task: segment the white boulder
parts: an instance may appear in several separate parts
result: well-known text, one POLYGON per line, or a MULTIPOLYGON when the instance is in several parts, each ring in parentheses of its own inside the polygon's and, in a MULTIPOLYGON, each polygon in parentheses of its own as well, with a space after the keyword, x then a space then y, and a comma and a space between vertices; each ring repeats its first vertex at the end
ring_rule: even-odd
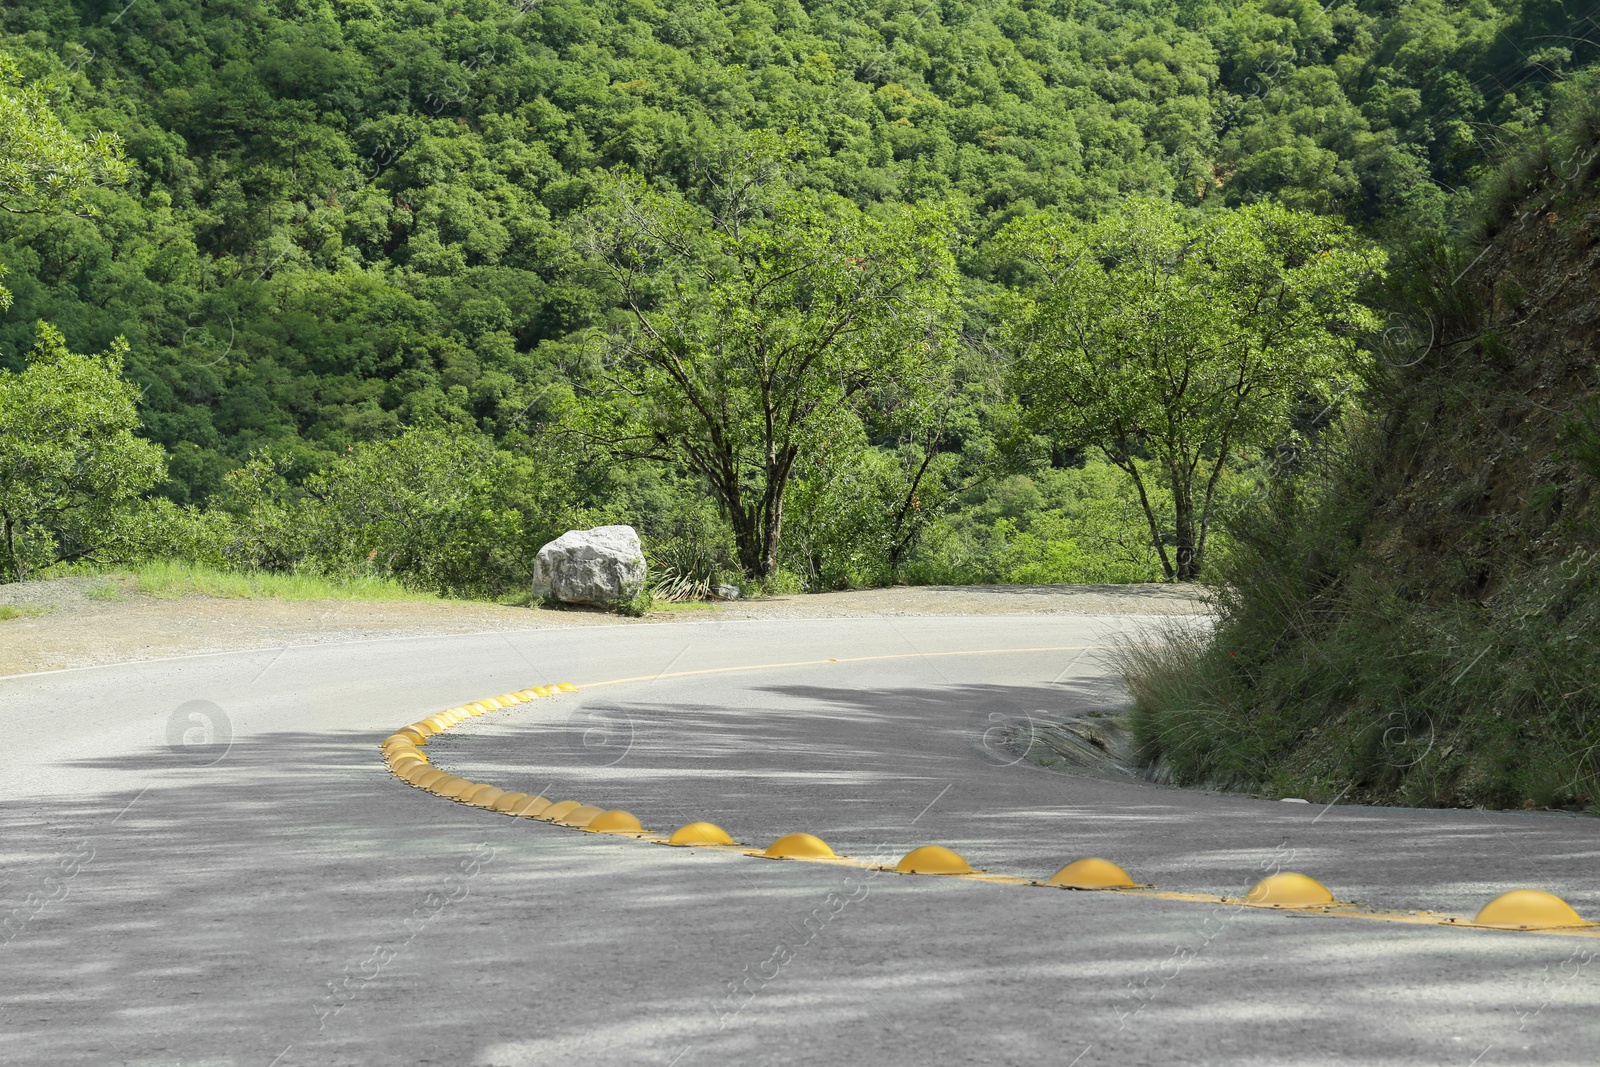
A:
POLYGON ((570 531, 539 549, 533 572, 533 591, 538 596, 564 603, 610 607, 630 601, 642 591, 646 576, 646 564, 637 532, 628 525, 614 525, 585 530, 570 531))

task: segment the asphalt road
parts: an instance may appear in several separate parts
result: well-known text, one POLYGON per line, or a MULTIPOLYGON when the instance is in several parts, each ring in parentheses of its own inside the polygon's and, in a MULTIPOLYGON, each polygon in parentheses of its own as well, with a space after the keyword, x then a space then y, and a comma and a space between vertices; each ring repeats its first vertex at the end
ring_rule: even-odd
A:
POLYGON ((1042 878, 1078 856, 1103 855, 1165 890, 1237 895, 1271 869, 1303 870, 1349 901, 1467 913, 1510 887, 1544 887, 1600 918, 1600 822, 1556 815, 1303 806, 1069 775, 1023 763, 999 740, 1034 715, 1088 713, 1119 701, 1099 651, 939 653, 1100 645, 1136 631, 1148 618, 1012 616, 755 621, 489 634, 286 648, 0 679, 6 755, 0 780, 0 1060, 7 1064, 642 1064, 1459 1065, 1600 1063, 1600 940, 1305 916, 1211 904, 922 877, 682 849, 588 834, 448 803, 388 776, 374 745, 397 727, 448 706, 544 682, 655 679, 592 689, 472 720, 429 745, 435 765, 493 784, 631 810, 653 830, 709 818, 752 846, 804 829, 851 856, 892 861, 918 844, 945 844, 991 872, 1042 878), (830 659, 855 661, 680 676, 691 670, 830 659))

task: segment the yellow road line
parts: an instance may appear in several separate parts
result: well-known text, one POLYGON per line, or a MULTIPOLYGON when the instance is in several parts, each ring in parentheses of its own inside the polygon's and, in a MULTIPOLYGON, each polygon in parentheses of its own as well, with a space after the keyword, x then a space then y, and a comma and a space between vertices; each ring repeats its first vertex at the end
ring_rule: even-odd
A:
POLYGON ((834 658, 699 669, 584 683, 578 687, 583 690, 642 682, 650 682, 665 679, 764 670, 772 670, 846 663, 855 663, 907 659, 997 654, 1014 654, 1095 650, 1121 647, 1113 645, 1086 645, 996 649, 986 649, 834 658))

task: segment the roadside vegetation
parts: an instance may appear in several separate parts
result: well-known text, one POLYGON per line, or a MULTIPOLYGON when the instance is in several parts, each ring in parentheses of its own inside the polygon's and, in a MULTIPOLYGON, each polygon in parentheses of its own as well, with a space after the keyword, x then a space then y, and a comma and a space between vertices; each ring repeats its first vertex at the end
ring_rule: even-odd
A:
MULTIPOLYGON (((686 561, 686 579, 792 591, 915 581, 1142 580, 1201 576, 1228 539, 1211 518, 1218 501, 1268 471, 1279 437, 1317 433, 1359 360, 1359 295, 1301 383, 1285 379, 1257 417, 1165 436, 1143 413, 1112 442, 1100 417, 1072 419, 1025 369, 1095 371, 1026 356, 1035 340, 1095 309, 1039 273, 1093 229, 1169 206, 1177 228, 1208 233, 1270 206, 1371 266, 1415 234, 1445 234, 1494 154, 1540 126, 1553 89, 1597 56, 1582 17, 1550 5, 1301 4, 1252 0, 958 4, 643 4, 563 0, 325 6, 150 0, 116 12, 72 0, 22 0, 0 13, 4 123, 0 256, 14 303, 0 322, 0 367, 25 375, 48 322, 71 353, 96 353, 136 390, 136 436, 164 450, 157 478, 129 469, 122 518, 34 510, 0 566, 9 580, 60 565, 170 558, 239 571, 381 576, 450 595, 505 596, 525 583, 531 548, 568 527, 629 521, 659 558, 686 561), (804 295, 811 310, 784 318, 783 301, 804 295), (1048 235, 1052 248, 1020 248, 1021 234, 1048 235), (794 358, 758 369, 769 344, 794 358)), ((1177 329, 1204 307, 1171 301, 1202 260, 1193 256, 1153 292, 1177 329)), ((1167 391, 1179 412, 1220 398, 1208 397, 1167 391)))
POLYGON ((241 572, 159 560, 126 571, 114 570, 104 575, 112 579, 125 578, 134 592, 159 598, 175 598, 194 595, 222 599, 335 600, 373 602, 438 600, 438 596, 414 589, 391 579, 368 577, 334 579, 301 573, 241 572))
POLYGON ((1364 409, 1348 414, 1293 475, 1277 478, 1236 509, 1228 524, 1232 547, 1216 574, 1217 631, 1175 631, 1166 643, 1128 652, 1123 666, 1135 694, 1134 731, 1143 759, 1170 780, 1259 790, 1311 799, 1600 811, 1600 404, 1595 377, 1595 249, 1600 246, 1600 78, 1575 80, 1551 129, 1505 163, 1487 185, 1472 240, 1414 248, 1396 272, 1393 305, 1404 314, 1369 370, 1364 409))

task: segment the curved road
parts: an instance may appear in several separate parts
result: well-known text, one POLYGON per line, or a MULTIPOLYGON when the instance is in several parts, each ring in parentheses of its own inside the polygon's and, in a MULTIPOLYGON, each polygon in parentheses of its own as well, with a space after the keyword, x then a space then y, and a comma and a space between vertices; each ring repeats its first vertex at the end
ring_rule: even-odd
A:
POLYGON ((0 880, 0 1059, 9 1064, 792 1064, 1429 1064, 1596 1064, 1600 1053, 1600 939, 1303 916, 1220 904, 921 877, 667 847, 510 818, 437 799, 388 775, 374 746, 397 727, 448 706, 537 684, 642 677, 476 718, 430 744, 433 763, 481 782, 632 810, 652 830, 706 818, 756 847, 793 830, 816 832, 842 854, 891 862, 916 845, 944 843, 991 872, 1041 879, 1078 856, 1103 855, 1164 890, 1234 896, 1274 868, 1311 873, 1346 901, 1470 915, 1497 892, 1529 884, 1561 894, 1587 917, 1600 917, 1600 822, 1561 815, 1327 807, 1261 801, 1059 773, 1022 762, 998 740, 1036 713, 1084 714, 1120 700, 1096 646, 1133 634, 1149 618, 1004 616, 745 621, 457 636, 276 649, 0 679, 6 750, 0 880), (710 668, 832 659, 842 662, 713 673, 710 668))

